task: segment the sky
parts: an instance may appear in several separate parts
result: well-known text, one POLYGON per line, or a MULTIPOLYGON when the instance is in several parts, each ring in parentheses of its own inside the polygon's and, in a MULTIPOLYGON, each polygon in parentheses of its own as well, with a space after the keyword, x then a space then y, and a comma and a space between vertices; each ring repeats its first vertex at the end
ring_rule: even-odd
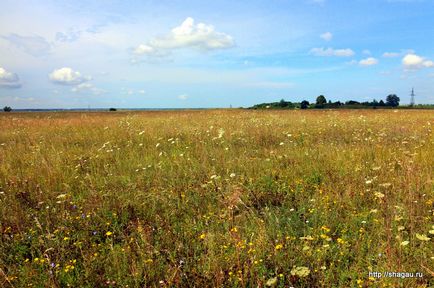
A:
POLYGON ((220 1, 154 0, 120 1, 110 0, 76 1, 56 0, 1 0, 0 5, 0 105, 15 108, 181 108, 248 107, 259 103, 285 100, 295 102, 304 100, 313 101, 321 94, 331 101, 357 100, 362 101, 380 100, 391 94, 398 94, 403 105, 409 103, 411 88, 415 89, 417 103, 434 103, 434 0, 258 0, 220 1))

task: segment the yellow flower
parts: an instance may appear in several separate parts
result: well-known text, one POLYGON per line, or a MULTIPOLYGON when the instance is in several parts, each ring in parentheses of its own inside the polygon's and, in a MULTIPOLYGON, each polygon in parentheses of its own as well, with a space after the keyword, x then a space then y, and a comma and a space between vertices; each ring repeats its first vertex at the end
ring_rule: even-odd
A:
POLYGON ((282 244, 278 244, 275 246, 275 250, 279 250, 283 248, 283 245, 282 244))
POLYGON ((330 232, 330 228, 329 228, 326 226, 322 226, 321 229, 327 233, 328 232, 330 232))
POLYGON ((302 266, 300 267, 294 267, 291 271, 291 275, 301 277, 307 277, 310 273, 310 269, 307 267, 302 266))
POLYGON ((104 234, 107 236, 109 236, 113 234, 113 233, 109 231, 104 234))
POLYGON ((203 233, 199 236, 199 239, 203 240, 204 238, 205 240, 206 235, 207 234, 203 233))
POLYGON ((346 241, 341 238, 337 238, 337 242, 340 244, 344 244, 345 242, 346 241))
POLYGON ((422 241, 429 241, 430 239, 430 238, 423 234, 423 235, 416 233, 416 238, 422 241))

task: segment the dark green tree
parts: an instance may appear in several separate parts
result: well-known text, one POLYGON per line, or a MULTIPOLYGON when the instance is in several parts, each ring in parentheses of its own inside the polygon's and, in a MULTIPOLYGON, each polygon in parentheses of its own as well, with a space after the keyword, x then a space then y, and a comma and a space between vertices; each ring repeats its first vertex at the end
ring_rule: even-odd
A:
POLYGON ((315 107, 318 108, 324 108, 324 107, 327 102, 326 98, 324 97, 326 96, 321 95, 316 98, 316 103, 315 107))
POLYGON ((307 109, 310 103, 306 100, 303 100, 301 103, 301 104, 300 108, 303 109, 307 109))
POLYGON ((386 101, 386 105, 388 106, 395 107, 399 106, 400 98, 395 94, 391 94, 387 96, 386 101))
POLYGON ((3 108, 4 112, 11 112, 12 110, 13 109, 9 106, 6 106, 3 108))

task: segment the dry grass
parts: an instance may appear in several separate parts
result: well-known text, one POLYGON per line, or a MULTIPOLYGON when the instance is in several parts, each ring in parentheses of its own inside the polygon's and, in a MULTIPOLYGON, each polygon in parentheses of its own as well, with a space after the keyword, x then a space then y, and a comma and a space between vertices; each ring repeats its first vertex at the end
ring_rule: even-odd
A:
POLYGON ((266 285, 284 287, 429 287, 434 285, 433 204, 434 198, 433 169, 434 165, 433 110, 284 111, 258 111, 216 110, 212 111, 81 113, 6 113, 0 114, 0 287, 73 287, 195 287, 262 287, 266 285), (422 272, 423 278, 400 279, 369 277, 368 271, 422 272))

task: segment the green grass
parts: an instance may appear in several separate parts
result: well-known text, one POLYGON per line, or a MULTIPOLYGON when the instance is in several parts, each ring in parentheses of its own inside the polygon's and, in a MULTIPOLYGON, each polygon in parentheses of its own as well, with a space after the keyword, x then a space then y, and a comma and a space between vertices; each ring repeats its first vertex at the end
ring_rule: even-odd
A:
POLYGON ((434 163, 433 111, 427 110, 245 111, 231 110, 210 111, 75 113, 6 113, 0 115, 0 287, 209 287, 262 287, 268 285, 282 287, 428 287, 434 285, 434 205, 433 167, 434 163), (400 279, 390 278, 376 279, 368 277, 369 271, 422 272, 423 278, 400 279))

